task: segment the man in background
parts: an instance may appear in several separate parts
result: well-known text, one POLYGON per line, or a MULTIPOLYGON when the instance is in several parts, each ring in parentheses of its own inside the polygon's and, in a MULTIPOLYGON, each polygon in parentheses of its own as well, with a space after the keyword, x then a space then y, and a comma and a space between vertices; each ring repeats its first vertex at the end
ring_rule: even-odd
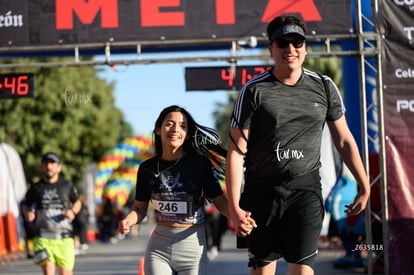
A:
POLYGON ((44 275, 54 275, 57 267, 60 275, 72 275, 75 262, 75 251, 72 222, 81 209, 81 204, 77 190, 72 183, 60 177, 60 173, 62 169, 61 159, 56 153, 50 152, 43 155, 41 161, 41 165, 42 179, 30 187, 26 194, 23 209, 24 218, 29 222, 34 222, 36 229, 33 237, 33 241, 35 253, 35 263, 41 267, 44 275))

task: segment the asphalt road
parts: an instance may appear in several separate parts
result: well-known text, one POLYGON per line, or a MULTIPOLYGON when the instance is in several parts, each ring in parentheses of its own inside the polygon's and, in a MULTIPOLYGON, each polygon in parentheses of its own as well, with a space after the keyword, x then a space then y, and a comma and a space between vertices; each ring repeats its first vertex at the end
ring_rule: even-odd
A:
MULTIPOLYGON (((140 233, 135 239, 125 239, 115 243, 102 243, 98 241, 90 244, 88 249, 85 254, 77 256, 74 272, 75 275, 139 275, 139 261, 143 256, 147 242, 149 233, 152 228, 152 224, 143 224, 140 229, 140 233)), ((227 232, 224 237, 221 250, 217 258, 209 262, 208 267, 208 274, 221 275, 249 275, 249 270, 247 266, 247 255, 246 250, 235 249, 235 235, 231 232, 227 232)), ((337 248, 333 249, 321 248, 315 268, 315 274, 329 275, 334 274, 363 274, 363 269, 355 269, 349 270, 335 269, 331 266, 333 260, 343 255, 343 251, 337 248)), ((0 274, 13 274, 36 275, 42 274, 40 268, 33 264, 33 260, 25 258, 25 255, 13 255, 7 259, 3 257, 0 267, 0 274)), ((277 274, 288 274, 287 263, 283 260, 279 260, 278 265, 277 274)))

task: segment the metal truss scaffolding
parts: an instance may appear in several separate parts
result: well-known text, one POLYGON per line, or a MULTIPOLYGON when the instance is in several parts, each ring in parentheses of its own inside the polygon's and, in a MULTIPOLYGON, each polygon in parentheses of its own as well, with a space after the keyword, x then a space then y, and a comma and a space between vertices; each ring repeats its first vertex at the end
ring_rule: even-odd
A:
MULTIPOLYGON (((371 180, 371 186, 380 184, 382 209, 380 213, 373 213, 369 202, 365 214, 366 244, 372 243, 372 220, 382 222, 383 234, 384 254, 386 274, 389 274, 388 243, 386 176, 383 111, 383 96, 381 62, 381 38, 377 26, 364 15, 361 9, 362 0, 355 0, 357 28, 357 34, 341 35, 311 35, 306 37, 308 45, 320 45, 315 52, 311 46, 307 58, 338 57, 357 56, 359 63, 359 78, 361 110, 361 123, 363 147, 362 154, 367 173, 369 173, 368 143, 376 138, 379 143, 379 155, 380 175, 376 178, 371 180), (366 93, 366 70, 374 70, 376 74, 377 106, 367 106, 366 93), (367 126, 367 111, 376 107, 378 111, 378 137, 369 137, 367 126), (356 43, 356 50, 343 50, 339 47, 335 47, 340 41, 352 41, 356 43), (368 23, 372 25, 374 31, 369 32, 363 31, 363 23, 368 23), (376 63, 373 67, 366 58, 375 58, 376 63)), ((269 60, 269 55, 262 50, 260 54, 248 55, 237 55, 238 51, 244 47, 266 47, 268 41, 263 37, 250 37, 245 40, 235 39, 212 40, 187 41, 186 40, 162 42, 155 44, 140 42, 109 43, 77 46, 55 47, 46 47, 42 49, 44 55, 65 52, 67 56, 73 56, 73 61, 50 62, 50 61, 31 63, 0 64, 0 69, 12 70, 17 69, 66 67, 107 65, 112 66, 121 65, 175 63, 204 62, 224 61, 233 64, 243 60, 269 60), (185 49, 190 49, 192 45, 193 51, 201 48, 219 50, 228 49, 228 54, 212 56, 201 56, 189 57, 185 49), (170 53, 164 49, 172 48, 187 54, 173 58, 169 57, 164 58, 160 57, 150 58, 145 58, 146 52, 161 52, 170 53), (111 59, 115 54, 128 52, 129 59, 111 59), (101 55, 105 57, 102 61, 90 59, 82 60, 85 55, 91 56, 96 55, 101 55), (131 55, 136 57, 131 59, 131 55)), ((373 274, 373 263, 378 255, 373 255, 373 252, 368 250, 368 274, 373 274)), ((374 17, 378 14, 378 0, 372 0, 372 11, 374 17)), ((27 48, 18 50, 32 53, 35 49, 27 48)), ((7 49, 7 53, 13 55, 13 49, 7 49)), ((6 49, 0 49, 0 56, 6 49)), ((32 56, 39 56, 39 53, 35 54, 32 56)))

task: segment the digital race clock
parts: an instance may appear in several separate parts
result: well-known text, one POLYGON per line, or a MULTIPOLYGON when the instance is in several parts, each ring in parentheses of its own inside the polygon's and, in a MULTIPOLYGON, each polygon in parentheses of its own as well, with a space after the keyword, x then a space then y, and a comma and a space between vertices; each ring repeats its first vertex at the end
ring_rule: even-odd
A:
POLYGON ((226 67, 188 67, 185 69, 186 91, 205 90, 239 90, 245 84, 259 74, 271 68, 271 66, 239 66, 233 67, 230 66, 226 67))
POLYGON ((27 74, 21 73, 16 74, 0 74, 0 98, 17 98, 30 97, 34 97, 34 75, 29 73, 27 74))

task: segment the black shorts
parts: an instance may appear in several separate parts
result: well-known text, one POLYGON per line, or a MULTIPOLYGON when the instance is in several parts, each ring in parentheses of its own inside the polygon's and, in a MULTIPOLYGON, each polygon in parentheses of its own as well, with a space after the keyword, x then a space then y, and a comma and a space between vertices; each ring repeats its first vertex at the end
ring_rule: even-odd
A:
POLYGON ((286 209, 281 218, 275 216, 268 226, 259 226, 253 230, 251 234, 247 237, 247 244, 250 256, 249 266, 258 267, 264 266, 269 263, 282 257, 289 263, 304 264, 313 267, 316 259, 318 244, 318 240, 322 226, 324 214, 324 208, 321 199, 316 193, 309 191, 294 191, 292 195, 287 200, 286 209))

